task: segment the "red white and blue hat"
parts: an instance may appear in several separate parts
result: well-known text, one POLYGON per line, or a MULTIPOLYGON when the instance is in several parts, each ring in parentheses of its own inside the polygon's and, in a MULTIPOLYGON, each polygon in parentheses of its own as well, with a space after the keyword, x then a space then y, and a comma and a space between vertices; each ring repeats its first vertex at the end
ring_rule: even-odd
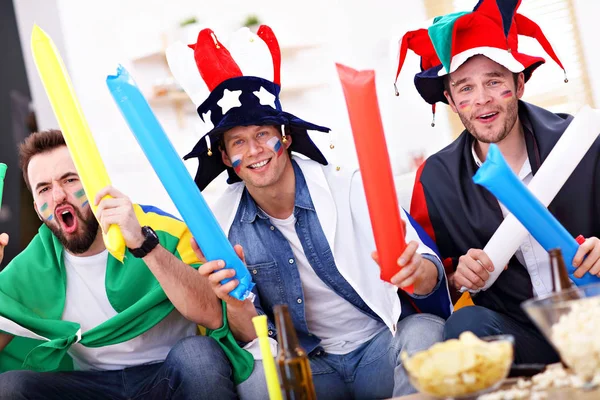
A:
POLYGON ((543 58, 520 53, 518 49, 518 34, 536 39, 551 58, 564 70, 563 66, 539 26, 528 18, 516 12, 522 0, 479 0, 472 12, 457 12, 435 18, 430 28, 407 32, 401 42, 399 62, 396 77, 396 81, 402 68, 408 48, 421 57, 421 71, 415 75, 414 82, 419 93, 426 102, 433 105, 439 101, 447 103, 444 93, 443 79, 446 75, 455 71, 466 61, 476 55, 484 55, 514 73, 524 72, 526 82, 536 68, 545 62, 543 58))
POLYGON ((201 191, 227 168, 228 174, 228 183, 233 183, 241 180, 232 168, 226 166, 222 161, 220 154, 213 154, 213 150, 218 153, 218 144, 224 132, 237 126, 270 125, 281 127, 283 135, 292 135, 293 139, 289 149, 302 154, 326 166, 328 162, 308 134, 308 130, 329 132, 329 128, 310 123, 282 110, 279 95, 281 89, 280 78, 281 55, 278 41, 269 26, 262 25, 255 35, 246 27, 230 35, 227 48, 219 41, 212 29, 204 29, 199 32, 197 42, 187 48, 180 43, 171 46, 167 51, 167 59, 173 75, 196 105, 198 113, 203 122, 214 125, 199 141, 192 150, 184 159, 198 158, 199 164, 195 179, 197 185, 201 191), (207 89, 210 94, 206 97, 207 89))

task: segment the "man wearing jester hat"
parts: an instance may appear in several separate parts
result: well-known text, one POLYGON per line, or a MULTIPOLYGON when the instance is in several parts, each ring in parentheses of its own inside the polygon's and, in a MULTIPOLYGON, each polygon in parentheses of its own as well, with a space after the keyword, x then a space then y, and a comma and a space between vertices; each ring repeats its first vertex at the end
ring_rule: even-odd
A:
POLYGON ((233 300, 228 294, 238 283, 233 280, 221 286, 220 281, 233 276, 233 270, 211 266, 201 267, 199 271, 209 277, 218 296, 228 303, 228 317, 235 336, 251 348, 256 337, 251 322, 252 315, 265 314, 269 317, 269 337, 276 339, 272 308, 278 304, 288 304, 301 345, 308 353, 318 398, 385 398, 414 392, 399 361, 400 350, 412 351, 425 349, 441 339, 443 320, 452 311, 442 263, 428 244, 429 238, 406 213, 402 212, 409 246, 398 262, 405 268, 392 279, 395 285, 382 281, 378 267, 370 254, 375 248, 360 172, 330 167, 306 130, 330 131, 283 111, 280 102, 280 48, 270 27, 262 26, 256 35, 245 29, 233 34, 226 49, 209 28, 200 32, 193 52, 184 48, 168 52, 169 64, 175 76, 198 106, 199 115, 214 126, 185 158, 198 158, 199 165, 195 180, 201 191, 223 171, 227 171, 230 185, 213 210, 232 244, 242 246, 244 259, 256 285, 254 302, 233 300), (203 80, 211 93, 204 101, 194 90, 201 86, 203 80), (416 288, 411 296, 400 289, 411 284, 416 288), (195 59, 195 70, 185 68, 195 59))
MULTIPOLYGON (((238 398, 232 377, 232 367, 217 339, 223 323, 222 303, 213 292, 208 281, 195 270, 201 263, 192 250, 190 232, 182 222, 153 207, 132 204, 128 198, 112 187, 102 188, 95 199, 87 198, 61 132, 56 129, 31 134, 21 146, 20 155, 24 179, 34 198, 34 207, 43 223, 30 245, 0 273, 0 381, 0 398, 5 399, 215 399, 238 398), (103 241, 100 226, 105 230, 111 224, 119 225, 128 250, 122 263, 108 253, 103 241), (208 336, 197 336, 198 324, 215 331, 208 336), (90 206, 93 201, 98 205, 95 217, 90 206)), ((237 386, 238 391, 254 399, 257 392, 251 391, 252 378, 237 386)), ((0 235, 0 260, 8 237, 0 235)))
MULTIPOLYGON (((411 213, 437 243, 453 287, 475 290, 483 287, 491 271, 498 268, 506 268, 490 288, 473 296, 474 306, 460 309, 449 318, 445 327, 445 338, 454 338, 464 331, 470 330, 481 336, 509 333, 516 337, 515 363, 550 363, 558 360, 558 355, 522 311, 520 304, 529 298, 546 294, 552 290, 551 273, 548 254, 532 236, 528 236, 506 266, 493 264, 483 249, 508 212, 486 189, 475 184, 472 178, 486 157, 490 143, 496 143, 511 168, 525 184, 529 183, 571 121, 572 116, 553 113, 520 100, 524 93, 525 83, 545 59, 520 53, 518 47, 518 34, 535 38, 554 61, 563 67, 537 23, 516 12, 521 1, 480 0, 472 12, 456 13, 436 18, 430 28, 405 33, 401 44, 399 73, 409 47, 421 57, 421 71, 414 77, 418 93, 430 104, 446 102, 459 117, 466 129, 453 143, 428 159, 418 170, 411 205, 411 213)), ((580 234, 587 238, 580 247, 573 264, 579 267, 575 275, 600 274, 600 219, 599 186, 600 143, 596 142, 548 208, 575 237, 580 234)))

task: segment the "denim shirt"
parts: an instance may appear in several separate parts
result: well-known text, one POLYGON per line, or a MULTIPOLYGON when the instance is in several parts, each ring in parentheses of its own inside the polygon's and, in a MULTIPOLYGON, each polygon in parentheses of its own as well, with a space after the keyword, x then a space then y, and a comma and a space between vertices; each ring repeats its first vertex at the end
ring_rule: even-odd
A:
MULTIPOLYGON (((269 217, 256 204, 246 189, 244 189, 237 212, 229 232, 229 239, 232 244, 241 244, 244 249, 247 267, 256 285, 254 291, 256 296, 254 303, 259 314, 266 314, 269 320, 269 336, 276 339, 276 331, 273 322, 273 306, 280 304, 287 304, 295 328, 301 345, 308 353, 322 350, 319 346, 320 339, 309 332, 306 320, 302 285, 294 254, 290 245, 281 232, 271 224, 269 217)), ((295 174, 295 203, 293 212, 296 219, 295 229, 307 259, 317 275, 328 287, 365 314, 383 323, 379 316, 371 310, 337 269, 332 252, 320 223, 303 174, 296 162, 292 161, 295 174)), ((410 304, 403 301, 403 318, 413 310, 410 304)))

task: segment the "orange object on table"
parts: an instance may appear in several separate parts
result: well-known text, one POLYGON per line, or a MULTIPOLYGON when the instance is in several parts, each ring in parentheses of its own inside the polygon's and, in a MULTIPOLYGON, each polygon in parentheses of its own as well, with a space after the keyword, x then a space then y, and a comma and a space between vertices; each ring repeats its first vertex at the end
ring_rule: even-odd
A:
MULTIPOLYGON (((375 74, 373 70, 358 71, 340 64, 336 64, 344 92, 356 148, 372 226, 376 244, 381 272, 381 279, 389 282, 392 277, 401 270, 397 262, 406 247, 404 228, 400 214, 389 156, 387 149, 381 117, 377 99, 375 80, 375 74)), ((413 285, 403 288, 406 292, 413 293, 413 285)))

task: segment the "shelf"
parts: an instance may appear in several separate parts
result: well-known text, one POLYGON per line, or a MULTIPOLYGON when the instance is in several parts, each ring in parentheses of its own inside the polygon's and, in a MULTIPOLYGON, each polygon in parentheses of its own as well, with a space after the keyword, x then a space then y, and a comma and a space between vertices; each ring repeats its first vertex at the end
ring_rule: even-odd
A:
MULTIPOLYGON (((309 43, 307 44, 298 44, 280 45, 280 50, 282 58, 294 56, 297 53, 303 51, 317 48, 321 45, 317 43, 309 43)), ((164 50, 160 50, 145 54, 132 58, 133 63, 145 63, 162 62, 166 62, 166 54, 164 50)))
POLYGON ((308 91, 312 90, 326 87, 328 85, 325 83, 313 83, 309 84, 289 85, 290 86, 283 85, 280 93, 280 97, 296 96, 308 91))
POLYGON ((132 61, 135 63, 144 63, 165 62, 166 64, 166 55, 165 51, 159 50, 161 51, 157 51, 150 53, 144 54, 133 58, 132 61))
MULTIPOLYGON (((165 95, 148 97, 148 103, 153 107, 173 107, 175 108, 180 125, 183 126, 184 115, 189 113, 193 114, 196 112, 196 108, 185 92, 172 92, 165 95)), ((293 97, 300 96, 309 91, 316 89, 323 88, 327 86, 325 83, 316 83, 314 84, 291 85, 283 88, 280 94, 280 99, 289 99, 293 97)))
POLYGON ((313 49, 318 48, 320 45, 316 43, 310 43, 306 44, 297 44, 281 45, 280 50, 282 58, 288 56, 292 56, 299 52, 313 49))
POLYGON ((160 107, 174 107, 178 124, 181 128, 185 128, 185 115, 188 114, 194 113, 196 109, 195 106, 185 92, 172 92, 164 95, 148 97, 148 102, 151 106, 160 107))
MULTIPOLYGON (((152 96, 148 98, 149 104, 159 106, 176 105, 188 107, 191 109, 196 110, 191 100, 185 92, 172 92, 165 95, 157 96, 152 96)), ((280 95, 282 97, 296 96, 308 91, 322 88, 328 85, 325 83, 313 83, 309 84, 300 84, 283 86, 280 95)))
POLYGON ((155 96, 149 97, 148 102, 152 105, 158 105, 160 106, 173 104, 177 103, 182 104, 189 103, 190 106, 193 106, 193 104, 188 96, 185 92, 172 92, 167 94, 159 96, 155 96))

